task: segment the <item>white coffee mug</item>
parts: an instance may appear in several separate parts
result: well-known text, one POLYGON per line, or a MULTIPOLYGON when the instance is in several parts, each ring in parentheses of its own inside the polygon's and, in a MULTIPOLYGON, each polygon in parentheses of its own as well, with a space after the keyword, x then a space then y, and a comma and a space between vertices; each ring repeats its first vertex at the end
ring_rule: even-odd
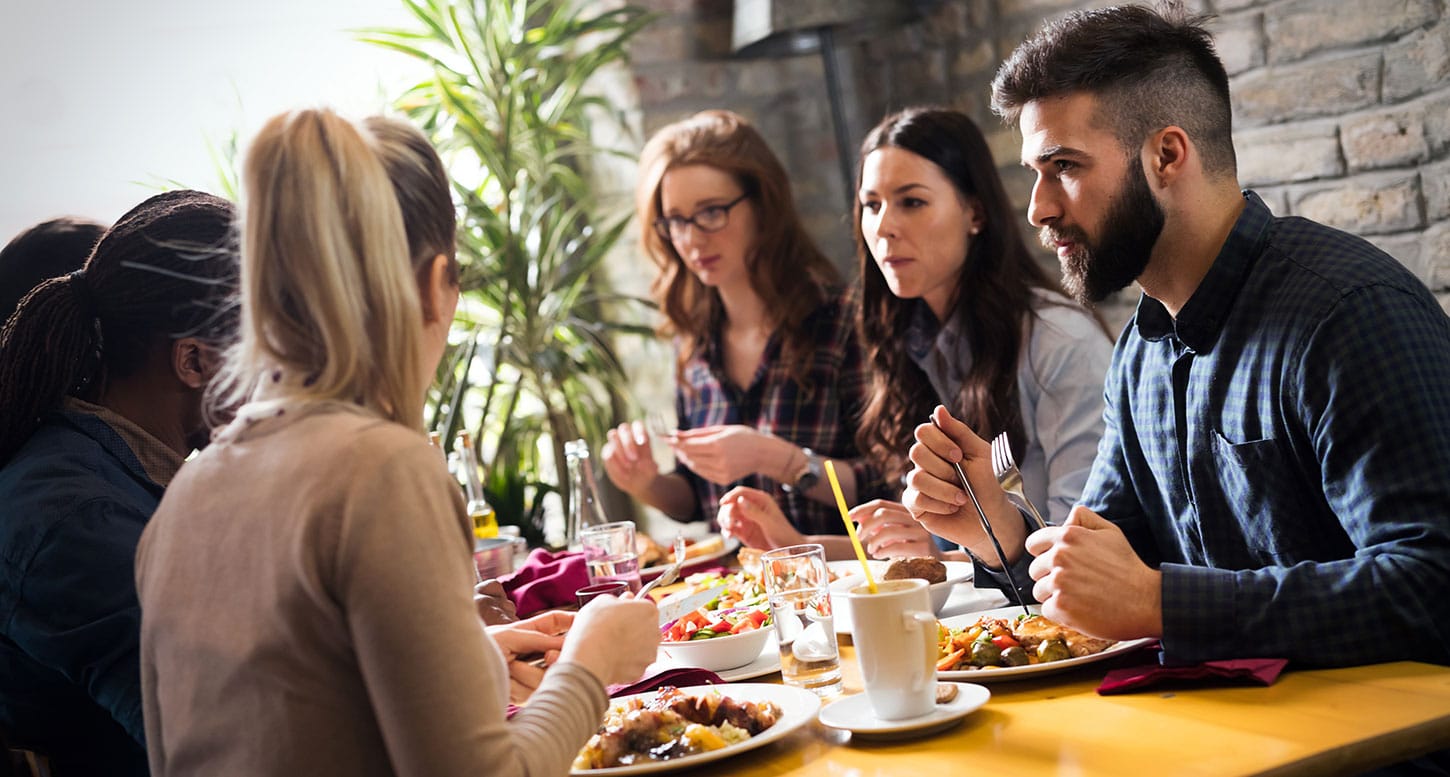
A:
POLYGON ((852 620, 852 636, 869 703, 876 717, 883 720, 900 720, 927 715, 935 706, 937 639, 937 621, 932 609, 926 581, 918 579, 881 581, 874 595, 865 584, 850 589, 845 598, 852 620))

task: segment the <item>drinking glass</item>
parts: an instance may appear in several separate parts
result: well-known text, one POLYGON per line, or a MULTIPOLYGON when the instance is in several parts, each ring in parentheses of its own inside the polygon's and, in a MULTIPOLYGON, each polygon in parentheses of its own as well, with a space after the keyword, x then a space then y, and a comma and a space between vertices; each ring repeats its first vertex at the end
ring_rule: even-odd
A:
POLYGON ((594 599, 604 595, 621 596, 630 590, 628 583, 622 580, 613 580, 586 586, 577 590, 575 595, 578 607, 582 609, 586 604, 594 599))
POLYGON ((639 592, 641 584, 634 523, 629 520, 579 528, 579 538, 586 561, 590 584, 619 580, 626 582, 631 592, 639 592))
POLYGON ((821 696, 831 696, 841 692, 842 682, 829 586, 829 575, 823 547, 818 544, 805 544, 773 549, 760 556, 761 574, 769 599, 780 652, 782 678, 786 683, 810 690, 821 696))

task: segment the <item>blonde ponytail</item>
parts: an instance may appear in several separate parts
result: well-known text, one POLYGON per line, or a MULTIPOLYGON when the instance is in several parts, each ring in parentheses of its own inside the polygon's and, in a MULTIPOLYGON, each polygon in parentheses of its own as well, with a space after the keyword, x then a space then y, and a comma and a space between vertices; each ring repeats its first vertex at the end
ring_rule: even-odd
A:
MULTIPOLYGON (((327 110, 302 110, 276 116, 258 133, 248 153, 243 174, 242 259, 243 314, 241 336, 219 379, 212 406, 233 407, 248 397, 264 372, 277 368, 304 380, 286 383, 289 396, 300 399, 353 401, 403 425, 421 429, 425 379, 422 357, 422 314, 418 281, 422 265, 442 252, 451 257, 453 215, 444 176, 442 195, 449 226, 446 249, 414 257, 400 197, 403 186, 392 178, 385 157, 397 157, 396 141, 381 140, 366 126, 356 125, 327 110)), ((415 145, 420 140, 435 173, 441 174, 441 163, 417 130, 395 121, 375 120, 415 145)))

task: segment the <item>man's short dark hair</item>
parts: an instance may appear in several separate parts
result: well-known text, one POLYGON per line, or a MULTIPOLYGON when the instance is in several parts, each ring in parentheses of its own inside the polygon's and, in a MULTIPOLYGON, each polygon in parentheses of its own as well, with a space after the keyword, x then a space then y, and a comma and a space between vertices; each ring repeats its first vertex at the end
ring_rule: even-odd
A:
POLYGON ((19 234, 0 250, 0 327, 8 319, 23 298, 42 281, 80 269, 106 228, 101 223, 70 217, 63 217, 40 223, 19 234))
POLYGON ((1211 17, 1187 15, 1177 1, 1160 3, 1161 11, 1133 5, 1075 12, 1044 27, 1015 50, 999 69, 992 83, 992 109, 1007 122, 1016 123, 1025 104, 1035 100, 1081 91, 1097 96, 1100 106, 1096 119, 1112 131, 1127 150, 1134 150, 1151 134, 1169 125, 1183 128, 1199 148, 1205 171, 1216 176, 1235 173, 1228 77, 1204 23, 1211 17))

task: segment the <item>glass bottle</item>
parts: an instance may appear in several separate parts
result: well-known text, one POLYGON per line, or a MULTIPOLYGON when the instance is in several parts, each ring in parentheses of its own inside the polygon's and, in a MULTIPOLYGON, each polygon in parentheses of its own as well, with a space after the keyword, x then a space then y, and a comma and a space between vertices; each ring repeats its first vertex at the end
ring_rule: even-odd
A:
POLYGON ((459 465, 462 470, 468 513, 473 523, 475 537, 480 539, 497 537, 499 532, 496 517, 494 511, 485 499, 476 457, 469 431, 460 431, 457 438, 457 445, 460 456, 459 465))
POLYGON ((606 523, 598 493, 598 486, 594 476, 589 448, 585 440, 580 439, 565 443, 565 453, 570 481, 569 513, 566 523, 566 547, 571 550, 580 549, 579 532, 584 527, 606 523))

